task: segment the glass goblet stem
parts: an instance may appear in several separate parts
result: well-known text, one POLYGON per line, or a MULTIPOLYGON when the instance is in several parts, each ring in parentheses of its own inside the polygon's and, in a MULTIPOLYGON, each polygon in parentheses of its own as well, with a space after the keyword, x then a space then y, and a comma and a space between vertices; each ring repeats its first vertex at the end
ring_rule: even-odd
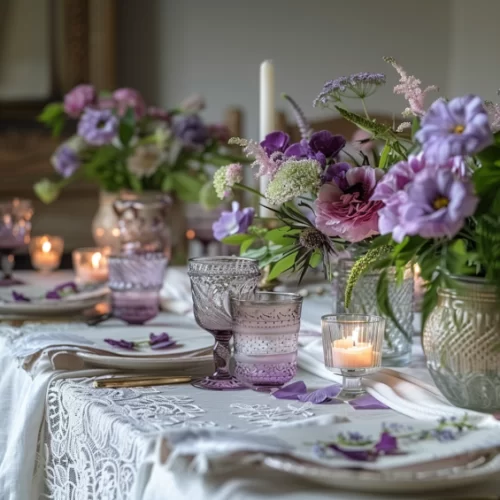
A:
POLYGON ((229 371, 230 349, 229 343, 232 336, 232 331, 218 331, 213 333, 215 338, 215 343, 213 351, 215 367, 216 370, 213 377, 219 379, 230 379, 231 377, 229 371))

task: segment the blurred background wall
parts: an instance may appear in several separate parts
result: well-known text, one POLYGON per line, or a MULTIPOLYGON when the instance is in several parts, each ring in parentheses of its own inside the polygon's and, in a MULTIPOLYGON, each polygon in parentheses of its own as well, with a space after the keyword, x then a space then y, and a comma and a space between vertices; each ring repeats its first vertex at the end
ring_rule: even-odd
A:
POLYGON ((255 138, 258 133, 258 65, 263 60, 269 58, 275 61, 277 88, 293 96, 310 117, 324 118, 325 111, 312 108, 312 102, 325 80, 358 71, 378 71, 386 73, 390 84, 369 101, 372 110, 400 113, 404 106, 403 97, 391 95, 392 86, 397 80, 396 74, 381 58, 386 55, 394 56, 408 71, 421 79, 424 85, 436 84, 440 86, 442 96, 474 91, 493 101, 500 86, 500 65, 498 61, 500 0, 361 0, 348 2, 336 0, 254 0, 250 2, 234 0, 121 0, 119 4, 119 52, 118 78, 120 83, 140 88, 152 100, 171 105, 192 92, 200 92, 206 97, 208 106, 206 115, 209 120, 219 120, 226 105, 237 104, 245 109, 245 133, 255 138))

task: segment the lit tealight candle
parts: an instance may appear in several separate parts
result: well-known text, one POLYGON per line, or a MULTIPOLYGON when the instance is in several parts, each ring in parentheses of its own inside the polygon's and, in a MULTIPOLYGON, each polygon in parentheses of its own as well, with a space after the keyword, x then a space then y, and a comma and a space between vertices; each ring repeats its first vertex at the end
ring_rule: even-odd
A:
POLYGON ((106 249, 90 248, 74 250, 73 255, 73 262, 76 275, 79 283, 97 283, 106 282, 108 278, 108 265, 106 256, 109 252, 106 249))
POLYGON ((351 336, 336 340, 333 343, 333 363, 334 367, 339 368, 353 369, 356 368, 369 368, 373 366, 374 361, 373 350, 373 346, 369 343, 360 342, 358 341, 360 329, 356 327, 351 336))
POLYGON ((51 271, 59 267, 64 246, 64 243, 62 238, 55 236, 50 236, 46 235, 39 237, 33 238, 30 244, 30 254, 33 267, 41 271, 51 271))

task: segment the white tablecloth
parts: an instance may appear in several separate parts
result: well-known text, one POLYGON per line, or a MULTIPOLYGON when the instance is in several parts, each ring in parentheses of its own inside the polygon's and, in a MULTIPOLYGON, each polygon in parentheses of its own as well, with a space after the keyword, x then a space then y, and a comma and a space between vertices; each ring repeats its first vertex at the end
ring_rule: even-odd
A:
MULTIPOLYGON (((162 433, 183 428, 214 428, 228 430, 251 430, 325 416, 335 415, 340 419, 386 419, 395 413, 390 410, 354 410, 348 405, 317 405, 276 399, 269 395, 250 391, 218 392, 200 390, 188 385, 130 389, 96 389, 92 387, 92 379, 69 378, 54 380, 48 387, 43 455, 39 457, 37 470, 42 471, 45 498, 65 500, 129 499, 140 467, 162 433)), ((304 319, 318 323, 320 315, 330 311, 330 298, 307 299, 304 309, 304 319)), ((426 380, 430 380, 424 365, 421 350, 417 347, 412 367, 404 370, 426 380)), ((300 371, 296 379, 303 379, 309 388, 318 388, 329 384, 324 380, 300 371)), ((241 494, 233 498, 247 498, 241 494)), ((168 322, 169 318, 166 314, 164 320, 168 322)), ((259 498, 267 497, 264 492, 259 498)))

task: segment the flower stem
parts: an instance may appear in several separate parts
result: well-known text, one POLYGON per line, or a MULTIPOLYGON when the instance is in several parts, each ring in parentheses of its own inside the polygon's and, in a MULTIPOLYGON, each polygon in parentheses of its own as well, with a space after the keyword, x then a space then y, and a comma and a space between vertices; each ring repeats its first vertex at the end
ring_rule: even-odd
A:
POLYGON ((369 115, 366 107, 365 100, 364 98, 359 99, 361 100, 362 105, 365 115, 368 120, 370 120, 370 116, 369 115))

